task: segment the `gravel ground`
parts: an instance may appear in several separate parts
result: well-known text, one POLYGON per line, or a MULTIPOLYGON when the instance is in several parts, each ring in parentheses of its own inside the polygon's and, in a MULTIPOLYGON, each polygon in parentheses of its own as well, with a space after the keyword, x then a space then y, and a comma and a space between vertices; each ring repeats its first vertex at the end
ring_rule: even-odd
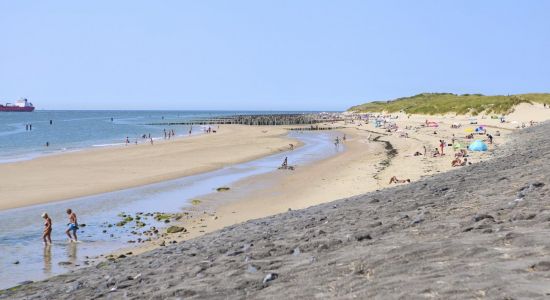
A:
POLYGON ((421 181, 330 203, 235 225, 199 238, 167 246, 144 254, 102 263, 43 281, 22 285, 0 293, 1 299, 92 299, 96 298, 165 299, 312 299, 317 298, 422 299, 426 298, 447 299, 484 298, 495 299, 550 298, 550 162, 550 124, 546 123, 515 134, 511 143, 497 151, 495 159, 427 178, 421 181))

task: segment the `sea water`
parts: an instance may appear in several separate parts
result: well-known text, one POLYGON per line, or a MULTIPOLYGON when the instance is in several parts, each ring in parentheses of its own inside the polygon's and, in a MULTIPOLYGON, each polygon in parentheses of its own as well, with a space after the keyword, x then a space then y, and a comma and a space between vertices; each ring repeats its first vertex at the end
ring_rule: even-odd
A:
MULTIPOLYGON (((333 145, 335 133, 325 132, 291 132, 290 136, 299 140, 305 144, 296 150, 279 153, 252 161, 226 167, 218 170, 149 185, 65 201, 0 211, 0 289, 9 287, 26 280, 37 280, 69 271, 78 266, 85 266, 87 256, 95 256, 129 246, 128 241, 137 239, 130 227, 107 226, 122 219, 118 216, 122 211, 133 215, 137 212, 178 212, 190 205, 191 200, 213 192, 219 186, 231 186, 236 182, 251 176, 268 173, 277 170, 284 158, 288 157, 289 164, 302 166, 336 154, 344 150, 342 146, 337 148, 333 145), (68 243, 64 231, 66 229, 67 217, 64 210, 70 206, 78 215, 80 223, 87 224, 79 230, 80 243, 68 243), (48 212, 53 222, 52 247, 44 247, 41 242, 41 235, 44 221, 39 217, 42 212, 48 212)), ((154 226, 158 227, 163 225, 149 218, 145 229, 154 226)))
MULTIPOLYGON (((141 138, 144 134, 155 139, 164 138, 164 130, 174 130, 177 136, 187 136, 190 128, 182 125, 149 125, 153 124, 189 121, 195 119, 204 119, 219 116, 228 116, 240 114, 270 114, 282 112, 234 111, 46 111, 40 110, 32 112, 0 112, 0 163, 10 162, 29 159, 46 154, 68 151, 72 151, 92 147, 100 147, 124 145, 127 136, 131 143, 141 143, 149 141, 141 138), (32 125, 31 131, 27 125, 32 125)), ((202 128, 195 126, 193 133, 201 132, 202 128)), ((285 113, 301 113, 299 112, 283 112, 285 113)))

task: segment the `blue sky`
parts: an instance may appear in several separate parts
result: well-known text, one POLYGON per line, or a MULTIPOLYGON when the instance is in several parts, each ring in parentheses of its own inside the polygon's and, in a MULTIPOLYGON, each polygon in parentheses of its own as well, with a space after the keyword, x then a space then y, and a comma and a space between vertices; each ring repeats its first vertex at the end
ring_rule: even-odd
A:
POLYGON ((550 91, 550 1, 463 0, 457 1, 426 0, 406 1, 284 1, 50 1, 0 0, 0 103, 26 96, 40 109, 162 109, 343 110, 355 104, 427 92, 503 94, 550 91))

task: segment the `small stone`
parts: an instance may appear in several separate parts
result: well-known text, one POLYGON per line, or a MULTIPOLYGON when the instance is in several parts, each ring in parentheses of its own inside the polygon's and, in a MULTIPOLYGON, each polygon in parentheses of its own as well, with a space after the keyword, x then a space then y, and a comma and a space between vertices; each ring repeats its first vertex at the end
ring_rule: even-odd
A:
POLYGON ((170 226, 167 230, 166 232, 169 233, 173 233, 184 232, 188 231, 183 227, 177 226, 170 226))
POLYGON ((267 284, 267 283, 277 279, 279 275, 276 273, 270 273, 268 274, 264 277, 263 282, 264 285, 267 284))
POLYGON ((355 239, 358 241, 371 240, 372 238, 370 234, 368 233, 358 233, 354 235, 355 239))

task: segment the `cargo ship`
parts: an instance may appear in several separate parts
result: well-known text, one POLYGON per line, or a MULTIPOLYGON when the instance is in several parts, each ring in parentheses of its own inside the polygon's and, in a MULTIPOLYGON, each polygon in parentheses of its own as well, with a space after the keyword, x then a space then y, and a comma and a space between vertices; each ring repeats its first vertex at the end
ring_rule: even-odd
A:
POLYGON ((34 111, 35 108, 31 102, 28 102, 28 100, 24 98, 17 100, 15 104, 7 103, 4 105, 0 104, 0 112, 30 112, 34 111))

